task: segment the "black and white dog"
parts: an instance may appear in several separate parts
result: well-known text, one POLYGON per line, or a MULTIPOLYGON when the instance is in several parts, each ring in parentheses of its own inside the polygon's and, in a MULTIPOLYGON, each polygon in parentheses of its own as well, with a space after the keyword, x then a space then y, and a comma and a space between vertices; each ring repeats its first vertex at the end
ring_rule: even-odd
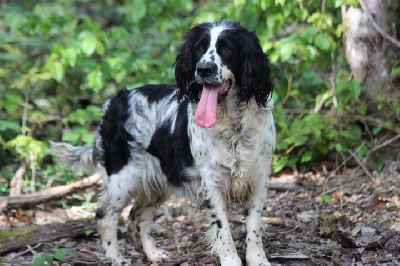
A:
POLYGON ((245 210, 247 234, 246 262, 250 265, 269 265, 262 245, 262 222, 261 215, 267 194, 267 181, 271 166, 272 155, 275 147, 275 129, 272 111, 273 107, 269 60, 263 52, 256 34, 249 31, 237 23, 221 21, 220 22, 199 24, 187 32, 175 63, 175 73, 177 85, 149 85, 130 91, 124 90, 106 102, 103 108, 103 117, 95 144, 90 147, 75 147, 65 143, 52 143, 53 154, 70 164, 96 168, 103 177, 104 191, 99 200, 101 205, 96 215, 106 256, 118 263, 125 262, 118 249, 117 236, 117 222, 122 209, 134 198, 135 204, 131 212, 132 223, 131 228, 149 260, 159 262, 166 256, 165 252, 158 249, 150 234, 153 215, 157 207, 173 193, 180 195, 201 195, 204 208, 208 209, 211 226, 207 238, 214 253, 218 255, 222 265, 242 265, 232 238, 227 213, 231 202, 243 203, 245 210))

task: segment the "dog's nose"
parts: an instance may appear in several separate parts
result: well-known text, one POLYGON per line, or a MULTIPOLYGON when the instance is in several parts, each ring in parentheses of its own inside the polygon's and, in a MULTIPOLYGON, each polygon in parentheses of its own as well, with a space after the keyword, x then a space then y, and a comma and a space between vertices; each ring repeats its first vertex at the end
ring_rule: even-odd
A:
POLYGON ((217 66, 215 63, 207 62, 199 62, 196 67, 196 70, 199 75, 204 78, 208 77, 213 74, 215 74, 217 70, 217 66))

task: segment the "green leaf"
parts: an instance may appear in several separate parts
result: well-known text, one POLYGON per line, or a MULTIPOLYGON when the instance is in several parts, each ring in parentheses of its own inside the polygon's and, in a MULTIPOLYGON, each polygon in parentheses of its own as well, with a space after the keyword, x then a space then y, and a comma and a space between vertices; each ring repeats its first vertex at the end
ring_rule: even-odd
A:
POLYGON ((145 3, 141 0, 136 0, 135 2, 134 0, 131 10, 131 17, 130 15, 132 22, 134 22, 135 23, 139 21, 143 18, 145 17, 147 9, 145 3))
POLYGON ((382 127, 381 126, 377 126, 372 129, 372 133, 375 137, 382 129, 382 127))
POLYGON ((328 203, 328 204, 332 202, 332 196, 328 194, 324 194, 326 195, 323 195, 320 201, 320 203, 328 203))
POLYGON ((96 137, 91 134, 83 134, 82 137, 82 141, 83 141, 85 145, 92 145, 94 142, 95 138, 96 137))
POLYGON ((294 49, 294 43, 283 43, 280 49, 281 59, 283 61, 287 61, 292 56, 294 49))
POLYGON ((93 36, 88 36, 82 40, 81 47, 83 53, 87 56, 91 56, 94 52, 96 49, 97 43, 97 39, 93 36))
POLYGON ((100 40, 96 40, 96 52, 101 56, 103 56, 105 53, 105 48, 101 41, 100 40))
POLYGON ((71 67, 75 67, 77 56, 77 50, 71 47, 65 50, 63 56, 65 57, 66 61, 71 67))
POLYGON ((304 153, 301 158, 301 163, 312 161, 311 160, 313 156, 313 153, 310 151, 308 151, 304 153))
POLYGON ((62 248, 58 249, 53 249, 54 253, 54 258, 62 262, 65 262, 66 260, 66 256, 76 257, 75 253, 69 249, 67 248, 62 248))
POLYGON ((86 238, 87 237, 92 235, 93 233, 94 235, 94 231, 92 230, 86 230, 85 233, 86 238))
POLYGON ((101 90, 104 86, 103 74, 101 70, 97 69, 95 69, 89 73, 86 79, 86 81, 89 87, 93 89, 93 91, 97 92, 101 90))
POLYGON ((66 254, 63 252, 59 250, 57 250, 54 254, 54 258, 62 262, 65 262, 66 260, 66 254))
POLYGON ((53 62, 51 66, 50 67, 50 71, 54 79, 59 82, 61 81, 64 75, 64 69, 61 63, 59 62, 53 62))
POLYGON ((71 133, 67 133, 62 136, 62 140, 68 142, 74 143, 74 144, 78 142, 80 138, 81 135, 79 133, 73 132, 69 132, 71 133))
POLYGON ((316 46, 322 50, 326 51, 329 50, 330 46, 330 42, 329 38, 326 37, 322 35, 318 35, 315 39, 315 42, 316 46))
POLYGON ((32 262, 32 266, 41 266, 45 265, 45 262, 47 262, 47 265, 52 266, 53 264, 53 258, 49 255, 45 253, 42 253, 40 256, 36 257, 34 261, 32 262))
POLYGON ((400 67, 396 67, 398 68, 393 68, 391 71, 390 75, 392 76, 396 76, 400 74, 400 67))
POLYGON ((363 159, 364 156, 368 150, 368 149, 365 145, 363 146, 359 149, 357 153, 357 157, 360 159, 363 159))

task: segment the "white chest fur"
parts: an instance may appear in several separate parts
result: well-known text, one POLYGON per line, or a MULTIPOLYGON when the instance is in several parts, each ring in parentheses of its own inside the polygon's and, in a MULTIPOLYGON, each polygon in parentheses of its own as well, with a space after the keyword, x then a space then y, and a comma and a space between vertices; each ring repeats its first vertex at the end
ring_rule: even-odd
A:
POLYGON ((261 108, 257 106, 255 102, 250 102, 243 106, 221 106, 218 115, 217 124, 213 127, 209 129, 200 128, 194 122, 192 118, 188 118, 191 125, 191 145, 192 151, 196 164, 203 178, 207 178, 225 190, 227 194, 231 195, 237 198, 245 195, 248 191, 252 189, 254 179, 269 171, 273 152, 275 145, 275 128, 272 113, 273 103, 272 99, 266 108, 261 108))

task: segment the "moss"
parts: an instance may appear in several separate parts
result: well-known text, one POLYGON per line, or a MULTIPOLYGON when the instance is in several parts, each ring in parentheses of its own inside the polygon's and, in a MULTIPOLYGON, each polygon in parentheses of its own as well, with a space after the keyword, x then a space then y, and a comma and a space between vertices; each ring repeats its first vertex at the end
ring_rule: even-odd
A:
POLYGON ((34 226, 32 227, 17 228, 10 230, 4 230, 0 231, 0 238, 3 244, 10 243, 8 242, 18 241, 31 238, 34 234, 34 233, 38 226, 34 226))

